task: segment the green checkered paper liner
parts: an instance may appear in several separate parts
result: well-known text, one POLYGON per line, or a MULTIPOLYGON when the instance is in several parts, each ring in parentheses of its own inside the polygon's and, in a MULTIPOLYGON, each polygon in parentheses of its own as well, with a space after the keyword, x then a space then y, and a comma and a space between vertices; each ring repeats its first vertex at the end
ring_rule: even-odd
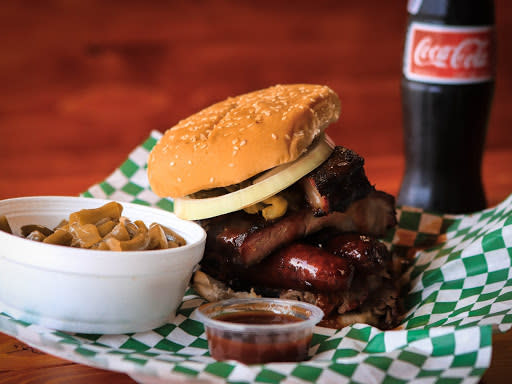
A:
MULTIPOLYGON (((101 368, 124 372, 140 382, 157 383, 169 381, 198 381, 220 383, 390 383, 414 382, 419 383, 477 383, 490 364, 493 331, 507 331, 512 325, 512 195, 496 207, 469 215, 438 215, 406 207, 397 210, 398 226, 387 234, 384 240, 394 251, 414 254, 413 264, 407 274, 411 284, 405 299, 407 313, 400 327, 391 331, 382 331, 365 324, 358 324, 339 330, 316 327, 308 361, 297 363, 273 363, 249 366, 233 361, 216 361, 210 357, 203 325, 196 320, 194 310, 204 301, 189 289, 173 322, 148 332, 118 335, 92 335, 65 333, 20 321, 0 312, 0 331, 13 336, 38 349, 69 360, 101 368)), ((156 206, 169 211, 173 210, 173 201, 160 198, 151 192, 146 175, 146 161, 149 152, 162 135, 155 131, 138 147, 130 153, 127 160, 102 182, 92 186, 85 192, 85 196, 156 206)))

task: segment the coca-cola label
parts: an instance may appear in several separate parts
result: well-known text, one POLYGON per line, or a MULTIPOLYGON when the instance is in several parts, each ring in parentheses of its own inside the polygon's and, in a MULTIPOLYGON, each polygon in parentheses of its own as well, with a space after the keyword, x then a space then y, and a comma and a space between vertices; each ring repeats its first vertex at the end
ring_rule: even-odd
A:
POLYGON ((494 31, 491 26, 473 27, 443 26, 414 22, 409 27, 406 41, 403 72, 406 78, 417 81, 433 83, 448 83, 452 84, 488 81, 494 77, 494 40, 493 35, 494 31))

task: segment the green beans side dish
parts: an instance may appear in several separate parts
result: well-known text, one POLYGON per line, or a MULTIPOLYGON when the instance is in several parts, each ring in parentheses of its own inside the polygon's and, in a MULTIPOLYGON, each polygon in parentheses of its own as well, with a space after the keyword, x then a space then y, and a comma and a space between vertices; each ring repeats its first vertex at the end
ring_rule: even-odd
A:
MULTIPOLYGON (((142 220, 131 221, 122 215, 123 206, 116 202, 110 202, 102 206, 94 209, 84 209, 70 214, 68 220, 62 220, 56 227, 52 229, 36 224, 30 224, 21 227, 21 237, 45 243, 82 248, 102 250, 121 251, 152 250, 174 248, 186 245, 185 239, 169 228, 157 223, 152 223, 148 228, 142 220)), ((6 217, 0 215, 0 230, 12 234, 12 230, 6 217)))

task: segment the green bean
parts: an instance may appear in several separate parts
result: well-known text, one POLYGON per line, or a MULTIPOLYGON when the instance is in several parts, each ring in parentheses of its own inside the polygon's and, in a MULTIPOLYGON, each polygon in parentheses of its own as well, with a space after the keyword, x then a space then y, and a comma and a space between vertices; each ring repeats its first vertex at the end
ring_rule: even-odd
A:
POLYGON ((97 228, 100 236, 103 237, 104 237, 111 232, 116 225, 115 221, 109 220, 97 225, 97 228))
MULTIPOLYGON (((85 209, 69 214, 69 220, 63 220, 52 230, 46 227, 34 224, 26 225, 21 228, 22 236, 28 239, 45 243, 101 250, 128 251, 140 250, 163 249, 178 247, 186 244, 185 239, 170 229, 157 223, 151 223, 149 230, 142 220, 131 221, 121 215, 123 208, 121 204, 114 202, 109 202, 101 207, 93 209, 85 209)), ((5 216, 0 216, 0 230, 10 233, 13 233, 5 216)))
POLYGON ((120 242, 122 252, 123 251, 138 250, 142 250, 146 249, 149 242, 149 238, 146 233, 141 232, 135 236, 130 240, 120 242))
MULTIPOLYGON (((118 244, 111 239, 105 240, 111 242, 116 248, 120 248, 121 251, 142 250, 146 249, 149 243, 148 229, 142 221, 138 220, 133 223, 137 226, 138 232, 130 240, 122 241, 117 241, 120 243, 118 244)), ((106 243, 110 246, 112 244, 106 243)))
POLYGON ((101 220, 105 218, 109 218, 114 220, 118 220, 121 216, 122 211, 123 209, 122 205, 116 202, 110 202, 100 207, 93 209, 84 209, 70 214, 69 219, 70 223, 79 223, 80 225, 91 224, 96 224, 101 220))
POLYGON ((54 231, 44 226, 32 224, 28 225, 25 225, 21 227, 21 233, 23 237, 27 237, 31 232, 38 231, 43 234, 47 237, 51 235, 54 231))
POLYGON ((27 236, 26 237, 27 239, 35 241, 42 242, 47 236, 39 231, 38 230, 34 230, 27 236))
POLYGON ((54 232, 57 229, 62 228, 63 228, 63 229, 68 227, 69 225, 69 224, 68 220, 64 219, 62 220, 61 220, 59 224, 54 228, 54 232))
POLYGON ((142 231, 146 232, 147 234, 148 230, 148 229, 144 222, 141 220, 136 220, 133 222, 138 229, 137 232, 138 233, 142 231))
POLYGON ((164 231, 162 227, 158 224, 152 222, 149 229, 149 239, 148 249, 168 249, 168 242, 164 231))
POLYGON ((120 241, 125 241, 130 239, 130 235, 127 230, 123 222, 121 222, 117 224, 107 236, 108 237, 112 237, 120 241))
POLYGON ((61 229, 57 229, 53 234, 47 237, 42 241, 45 243, 59 245, 61 245, 70 246, 73 239, 73 236, 68 232, 61 229))
POLYGON ((70 225, 69 222, 65 221, 67 222, 61 226, 56 227, 54 230, 54 231, 58 229, 64 230, 69 232, 70 225))
POLYGON ((120 246, 121 241, 113 237, 109 237, 105 239, 104 238, 104 243, 107 245, 109 250, 116 251, 122 251, 121 244, 120 246))
POLYGON ((106 241, 102 241, 94 245, 91 249, 100 250, 110 250, 109 246, 104 242, 106 241))
POLYGON ((120 220, 121 223, 123 223, 126 229, 131 237, 135 236, 137 234, 139 230, 136 224, 130 221, 128 218, 122 217, 120 220))
POLYGON ((168 242, 172 242, 176 244, 178 245, 176 246, 181 246, 186 244, 186 240, 168 227, 162 225, 161 226, 165 233, 167 238, 168 242))
POLYGON ((149 242, 148 229, 143 221, 137 220, 132 223, 138 228, 137 233, 133 236, 131 240, 128 240, 120 243, 123 250, 142 250, 147 249, 149 242))
POLYGON ((110 217, 105 217, 99 220, 99 221, 95 223, 96 226, 100 226, 109 221, 113 221, 112 220, 110 217))
POLYGON ((131 239, 126 241, 120 241, 114 238, 105 239, 105 242, 111 250, 116 251, 128 251, 143 250, 147 249, 147 246, 149 242, 149 238, 144 234, 140 233, 131 239))
POLYGON ((167 244, 167 248, 176 248, 181 246, 177 243, 171 240, 169 240, 167 244))
POLYGON ((80 225, 77 223, 73 223, 70 225, 69 232, 73 238, 73 245, 78 246, 84 248, 88 248, 98 242, 102 239, 97 228, 94 224, 90 224, 80 225))
POLYGON ((0 230, 6 232, 10 234, 12 234, 12 231, 7 219, 6 216, 2 215, 1 217, 0 215, 0 230))

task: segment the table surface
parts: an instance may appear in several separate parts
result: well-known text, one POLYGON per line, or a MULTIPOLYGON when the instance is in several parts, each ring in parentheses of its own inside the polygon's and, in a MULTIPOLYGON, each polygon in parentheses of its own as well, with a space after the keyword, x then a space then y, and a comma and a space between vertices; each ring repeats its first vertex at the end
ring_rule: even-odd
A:
MULTIPOLYGON (((76 195, 104 178, 123 161, 129 152, 144 140, 152 129, 164 130, 195 111, 229 96, 279 83, 301 82, 327 84, 340 94, 343 117, 327 131, 335 140, 365 156, 367 175, 378 188, 396 195, 404 168, 400 95, 400 64, 406 19, 404 2, 295 1, 293 7, 275 1, 245 2, 216 1, 159 3, 123 2, 122 7, 97 0, 86 2, 64 2, 56 0, 44 3, 5 1, 0 4, 0 126, 0 199, 28 195, 76 195)), ((512 30, 512 10, 506 0, 496 0, 496 14, 498 45, 497 78, 493 108, 489 123, 482 172, 489 206, 495 205, 512 193, 512 77, 511 52, 508 48, 512 30)), ((0 383, 133 383, 129 376, 73 363, 40 352, 4 334, 0 334, 0 383)), ((492 363, 483 380, 489 383, 508 382, 511 374, 512 332, 494 335, 492 363)))

